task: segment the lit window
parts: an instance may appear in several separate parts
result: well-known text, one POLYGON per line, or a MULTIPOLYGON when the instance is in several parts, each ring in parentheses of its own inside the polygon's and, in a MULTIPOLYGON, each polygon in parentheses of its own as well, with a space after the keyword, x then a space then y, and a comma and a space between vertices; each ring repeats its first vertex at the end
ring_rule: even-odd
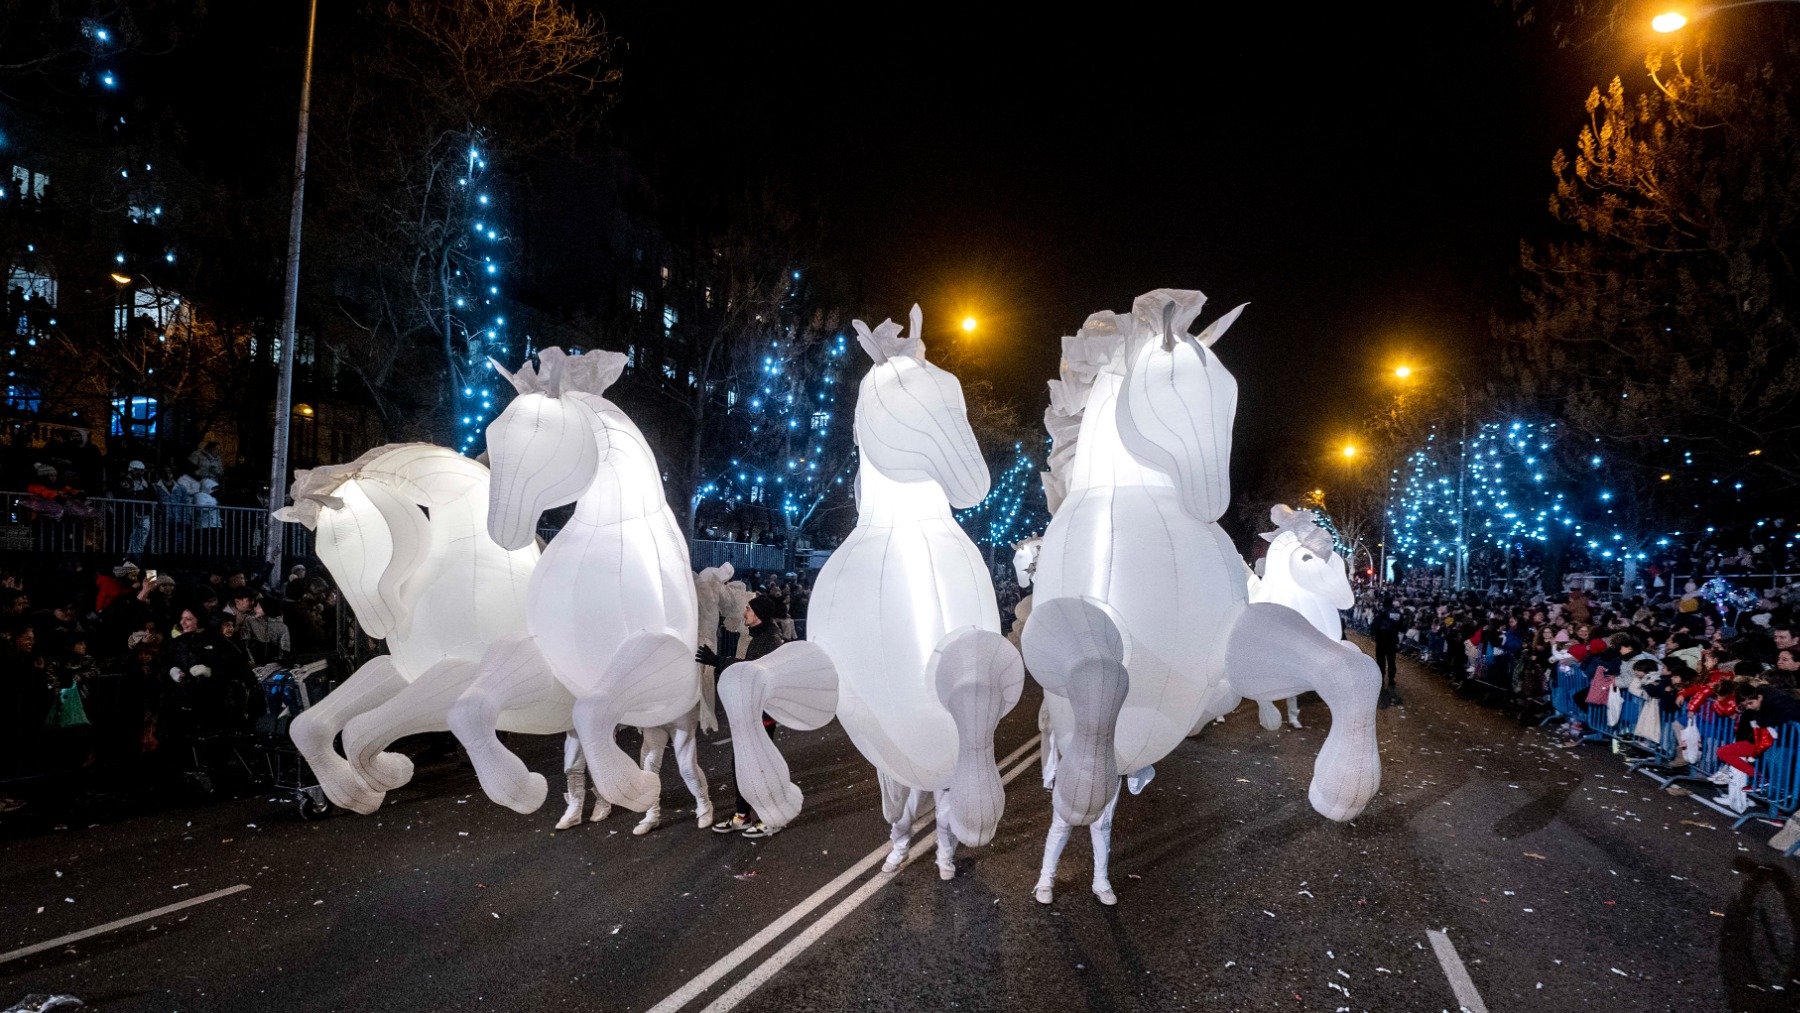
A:
POLYGON ((662 367, 663 375, 667 378, 672 380, 676 378, 677 372, 676 367, 671 363, 665 363, 662 367))
POLYGON ((728 389, 726 393, 726 401, 727 407, 734 407, 737 401, 737 397, 735 389, 728 389))
POLYGON ((711 308, 713 305, 713 291, 712 287, 708 286, 703 289, 703 300, 706 307, 711 308))
POLYGON ((41 408, 41 393, 38 389, 21 385, 9 385, 6 389, 6 394, 4 403, 6 407, 28 413, 37 413, 41 408))
POLYGON ((664 306, 662 316, 665 336, 669 335, 678 321, 679 317, 677 310, 672 306, 664 306))
POLYGON ((646 307, 646 297, 644 291, 637 289, 632 289, 629 295, 629 302, 631 310, 638 312, 642 312, 646 307))
POLYGON ((665 265, 660 268, 660 275, 661 283, 666 287, 670 280, 670 268, 665 265))
POLYGON ((628 368, 636 366, 636 350, 635 345, 628 345, 626 353, 626 364, 628 368))
POLYGON ((819 433, 823 433, 826 429, 829 423, 830 416, 829 412, 821 411, 813 412, 811 419, 811 427, 814 432, 819 433))
POLYGON ((110 432, 115 437, 129 436, 139 438, 148 438, 156 436, 158 413, 158 400, 150 397, 113 398, 110 432))
POLYGON ((44 199, 50 179, 46 174, 32 171, 26 167, 14 164, 11 170, 11 178, 14 189, 21 198, 44 199))
POLYGON ((17 290, 23 298, 45 301, 47 308, 54 308, 57 301, 57 286, 56 279, 50 275, 14 266, 9 273, 6 286, 8 291, 17 290))

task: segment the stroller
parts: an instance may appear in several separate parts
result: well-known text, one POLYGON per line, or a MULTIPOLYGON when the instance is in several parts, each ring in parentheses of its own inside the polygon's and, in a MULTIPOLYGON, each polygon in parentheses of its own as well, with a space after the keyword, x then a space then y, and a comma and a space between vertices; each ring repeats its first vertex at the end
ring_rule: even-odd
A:
POLYGON ((265 712, 256 722, 249 744, 252 751, 260 760, 261 781, 284 795, 293 803, 302 819, 315 819, 327 815, 332 808, 308 765, 294 746, 289 736, 289 725, 298 714, 329 691, 330 660, 322 658, 305 664, 293 665, 271 664, 260 666, 255 671, 265 699, 265 712))

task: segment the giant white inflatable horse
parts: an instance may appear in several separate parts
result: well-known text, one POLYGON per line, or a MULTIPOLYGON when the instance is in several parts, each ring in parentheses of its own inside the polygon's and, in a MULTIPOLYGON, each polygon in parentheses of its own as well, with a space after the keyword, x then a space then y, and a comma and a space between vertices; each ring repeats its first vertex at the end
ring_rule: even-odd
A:
POLYGON ((1309 797, 1321 815, 1347 821, 1361 811, 1380 784, 1374 722, 1380 681, 1371 659, 1345 650, 1290 608, 1247 601, 1243 562, 1217 523, 1229 500, 1228 468, 1237 385, 1211 348, 1243 308, 1231 311, 1196 336, 1186 332, 1205 300, 1199 292, 1160 289, 1137 299, 1131 314, 1097 313, 1065 344, 1062 376, 1052 383, 1051 427, 1066 469, 1049 484, 1063 498, 1046 531, 1034 581, 1034 607, 1023 637, 1028 668, 1044 687, 1061 763, 1053 798, 1058 814, 1070 824, 1085 825, 1100 817, 1117 791, 1119 772, 1143 770, 1169 753, 1222 696, 1274 700, 1315 689, 1332 711, 1332 727, 1315 765, 1309 797))
POLYGON ((1001 635, 995 593, 982 557, 950 512, 976 504, 988 493, 991 477, 968 424, 963 394, 954 376, 927 362, 915 305, 909 335, 891 320, 872 329, 855 320, 859 341, 874 363, 859 385, 854 430, 860 453, 857 526, 829 558, 815 583, 808 615, 808 641, 785 645, 759 661, 733 665, 721 679, 719 694, 729 716, 741 790, 767 824, 781 826, 799 813, 803 797, 759 721, 764 711, 790 727, 817 728, 836 714, 854 744, 879 771, 895 854, 904 857, 912 819, 926 791, 939 793, 940 866, 948 874, 946 848, 988 843, 1000 818, 1005 796, 994 758, 993 729, 1023 691, 1023 668, 1017 652, 1001 635))
MULTIPOLYGON (((1283 605, 1302 615, 1317 631, 1353 650, 1359 650, 1343 638, 1343 625, 1340 610, 1352 607, 1354 597, 1345 560, 1337 553, 1332 536, 1307 513, 1296 511, 1282 503, 1271 508, 1270 518, 1277 528, 1260 536, 1269 543, 1260 578, 1254 571, 1248 575, 1248 601, 1283 605)), ((1279 726, 1280 718, 1272 702, 1262 701, 1259 706, 1261 724, 1271 730, 1279 726)), ((1297 698, 1287 699, 1290 723, 1299 728, 1297 698)))
MULTIPOLYGON (((281 519, 301 523, 316 532, 316 550, 366 634, 385 641, 389 653, 372 658, 338 689, 298 716, 289 733, 333 803, 366 814, 378 808, 385 793, 410 779, 411 761, 382 750, 402 735, 446 730, 448 708, 477 675, 477 663, 491 643, 523 631, 526 586, 539 555, 535 543, 504 550, 487 535, 489 469, 447 449, 424 444, 398 444, 377 448, 350 463, 297 472, 292 491, 293 505, 276 512, 281 519), (347 759, 336 752, 332 741, 342 730, 347 759)), ((556 708, 515 708, 497 719, 509 731, 551 731, 566 718, 566 703, 559 718, 556 708)))
POLYGON ((545 510, 575 502, 574 515, 545 549, 526 592, 526 633, 496 644, 482 660, 482 676, 451 708, 450 723, 491 799, 520 812, 533 812, 544 802, 548 784, 498 741, 495 732, 500 715, 526 702, 574 697, 571 718, 596 791, 607 802, 644 813, 661 795, 658 775, 639 768, 615 742, 614 730, 620 723, 651 729, 693 716, 701 695, 695 662, 697 607, 687 548, 664 496, 658 463, 636 425, 603 394, 624 369, 625 356, 600 350, 574 356, 550 347, 514 375, 498 369, 519 392, 486 431, 493 474, 488 527, 495 541, 510 548, 532 544, 538 518, 545 510))

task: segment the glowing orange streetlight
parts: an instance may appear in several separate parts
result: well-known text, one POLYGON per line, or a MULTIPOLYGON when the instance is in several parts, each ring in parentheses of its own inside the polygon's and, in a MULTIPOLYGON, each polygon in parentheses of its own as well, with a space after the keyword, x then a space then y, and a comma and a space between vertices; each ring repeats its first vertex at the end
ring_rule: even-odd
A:
POLYGON ((1394 374, 1397 378, 1404 379, 1409 378, 1413 372, 1412 367, 1405 365, 1401 365, 1394 370, 1394 374))
POLYGON ((1678 31, 1688 25, 1688 18, 1680 12, 1670 11, 1654 16, 1651 22, 1652 29, 1656 32, 1666 34, 1678 31))
POLYGON ((972 316, 966 316, 962 319, 961 324, 962 330, 967 333, 972 333, 977 329, 978 323, 977 319, 972 316))
POLYGON ((1346 443, 1342 449, 1342 454, 1345 459, 1354 459, 1358 453, 1358 448, 1352 443, 1346 443))

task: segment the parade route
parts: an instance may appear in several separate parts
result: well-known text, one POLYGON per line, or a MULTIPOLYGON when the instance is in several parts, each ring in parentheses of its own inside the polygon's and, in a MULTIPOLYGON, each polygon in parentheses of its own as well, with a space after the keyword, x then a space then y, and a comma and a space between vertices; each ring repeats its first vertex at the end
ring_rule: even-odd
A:
MULTIPOLYGON (((64 992, 102 1010, 375 1009, 600 1009, 629 1011, 905 1009, 1026 1010, 1052 1005, 1125 1010, 1406 1010, 1478 1008, 1775 1009, 1792 1005, 1797 918, 1791 866, 1763 844, 1767 826, 1734 833, 1724 821, 1624 770, 1605 750, 1557 751, 1543 735, 1454 696, 1416 666, 1402 663, 1403 705, 1382 710, 1383 791, 1354 824, 1329 824, 1306 804, 1307 779, 1327 718, 1315 698, 1306 698, 1303 730, 1263 731, 1248 705, 1175 752, 1146 793, 1120 802, 1111 875, 1120 905, 1102 908, 1088 891, 1090 849, 1079 831, 1065 854, 1052 906, 1032 899, 1050 801, 1038 782, 1035 686, 997 732, 1009 807, 993 845, 959 852, 955 881, 937 880, 929 815, 919 818, 909 865, 891 876, 878 871, 886 846, 873 773, 834 724, 815 733, 778 733, 808 800, 801 819, 785 833, 756 843, 696 829, 671 769, 664 777, 672 820, 647 837, 632 837, 629 814, 556 834, 552 807, 525 817, 488 803, 460 762, 430 764, 377 815, 304 823, 259 797, 8 841, 1 873, 0 999, 64 992), (156 913, 242 883, 248 890, 156 913)), ((518 739, 533 769, 553 773, 560 742, 518 739)), ((719 803, 728 799, 727 749, 702 745, 719 803)))

